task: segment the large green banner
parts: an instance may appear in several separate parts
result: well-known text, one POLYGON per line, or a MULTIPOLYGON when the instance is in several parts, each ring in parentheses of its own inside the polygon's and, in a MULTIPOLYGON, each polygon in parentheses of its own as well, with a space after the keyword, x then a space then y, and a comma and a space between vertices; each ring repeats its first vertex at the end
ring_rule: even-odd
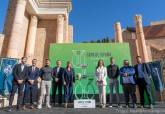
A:
MULTIPOLYGON (((82 96, 80 97, 86 97, 85 95, 90 94, 97 94, 98 92, 95 79, 95 70, 99 59, 103 59, 106 67, 110 62, 110 57, 114 57, 116 59, 116 63, 120 68, 123 64, 123 60, 128 59, 131 63, 131 59, 129 45, 126 43, 80 43, 78 44, 51 44, 50 46, 49 57, 51 61, 51 65, 54 66, 55 66, 56 62, 56 60, 61 60, 62 62, 62 66, 65 67, 67 61, 71 61, 72 63, 72 65, 75 70, 76 78, 76 82, 74 86, 74 93, 77 94, 81 94, 82 96), (84 94, 83 96, 82 93, 84 94), (81 76, 81 80, 80 78, 81 76)), ((107 93, 109 93, 109 87, 107 84, 107 93)), ((120 84, 120 93, 122 93, 122 89, 120 84)), ((107 76, 107 78, 107 83, 109 80, 107 76)))

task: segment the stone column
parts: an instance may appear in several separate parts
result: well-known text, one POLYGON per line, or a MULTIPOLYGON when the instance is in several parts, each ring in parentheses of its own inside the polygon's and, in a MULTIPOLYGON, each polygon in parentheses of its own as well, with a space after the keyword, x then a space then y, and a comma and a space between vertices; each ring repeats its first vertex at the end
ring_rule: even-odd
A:
POLYGON ((4 36, 5 38, 4 34, 0 34, 0 56, 2 56, 2 52, 4 40, 4 36))
POLYGON ((115 27, 114 25, 115 31, 115 41, 119 43, 123 43, 122 32, 121 26, 120 22, 115 23, 115 27))
POLYGON ((62 15, 58 15, 57 18, 57 30, 56 43, 63 43, 64 41, 64 16, 62 15))
POLYGON ((28 37, 26 47, 25 56, 28 57, 28 63, 30 64, 32 59, 34 58, 35 43, 36 37, 37 26, 38 20, 36 16, 31 16, 31 18, 29 28, 28 37))
POLYGON ((134 19, 135 18, 136 32, 136 34, 138 42, 139 53, 141 57, 142 55, 142 57, 144 61, 145 62, 149 62, 149 59, 147 51, 146 43, 144 34, 143 29, 142 20, 142 16, 140 15, 135 15, 134 19))
POLYGON ((69 38, 69 19, 67 14, 65 17, 65 33, 64 42, 66 43, 70 43, 69 38))
POLYGON ((72 43, 73 43, 73 26, 71 25, 68 26, 69 36, 68 35, 69 39, 69 42, 72 43))
POLYGON ((11 35, 9 39, 9 42, 7 52, 7 57, 18 58, 20 47, 19 42, 20 44, 22 39, 21 32, 21 31, 23 27, 23 22, 25 10, 26 4, 26 0, 17 0, 16 10, 15 12, 15 16, 13 21, 13 25, 10 26, 12 26, 11 35))

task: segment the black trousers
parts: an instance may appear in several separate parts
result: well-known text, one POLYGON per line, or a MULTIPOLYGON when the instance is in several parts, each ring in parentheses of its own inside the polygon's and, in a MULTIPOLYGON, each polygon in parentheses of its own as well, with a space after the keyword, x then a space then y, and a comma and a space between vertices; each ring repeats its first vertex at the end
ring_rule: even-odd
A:
POLYGON ((143 107, 144 105, 144 101, 145 103, 144 98, 144 93, 145 91, 149 102, 149 105, 153 103, 151 101, 152 97, 151 93, 151 89, 150 85, 146 84, 145 79, 144 78, 140 78, 137 80, 139 89, 140 97, 140 103, 143 107))
POLYGON ((129 97, 130 95, 133 103, 133 105, 135 105, 137 101, 135 91, 136 93, 136 85, 130 84, 125 84, 124 83, 123 88, 125 99, 126 105, 129 105, 129 101, 130 97, 129 97))
POLYGON ((9 107, 12 107, 13 99, 14 101, 14 96, 18 89, 18 93, 17 104, 17 108, 21 107, 19 106, 22 105, 24 93, 23 91, 24 87, 24 84, 16 84, 14 83, 12 87, 12 89, 9 100, 9 107))
POLYGON ((52 84, 52 103, 56 104, 54 103, 56 103, 56 98, 57 88, 58 90, 58 104, 60 104, 61 106, 62 102, 62 86, 63 86, 62 82, 60 83, 61 82, 57 82, 53 81, 52 84))
POLYGON ((33 102, 37 102, 37 84, 32 85, 28 84, 26 84, 25 87, 25 92, 23 93, 25 93, 23 101, 23 104, 26 105, 26 103, 30 103, 32 105, 35 103, 33 102))

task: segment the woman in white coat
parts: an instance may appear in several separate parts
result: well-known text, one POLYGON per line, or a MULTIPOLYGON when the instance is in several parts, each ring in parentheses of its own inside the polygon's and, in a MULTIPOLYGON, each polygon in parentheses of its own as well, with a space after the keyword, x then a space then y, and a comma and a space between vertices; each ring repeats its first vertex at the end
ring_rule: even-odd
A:
POLYGON ((99 96, 101 107, 104 108, 106 107, 106 87, 107 83, 106 82, 107 74, 107 70, 105 66, 104 65, 103 59, 102 61, 101 58, 98 62, 98 64, 96 68, 96 79, 99 92, 99 96))

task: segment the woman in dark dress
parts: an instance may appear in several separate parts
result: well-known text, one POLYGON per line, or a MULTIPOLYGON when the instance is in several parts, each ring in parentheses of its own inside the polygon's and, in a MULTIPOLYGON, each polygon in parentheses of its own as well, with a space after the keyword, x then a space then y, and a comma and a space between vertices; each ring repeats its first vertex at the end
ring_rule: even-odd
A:
POLYGON ((70 61, 68 61, 67 64, 66 68, 64 70, 63 74, 64 88, 64 96, 65 104, 65 108, 67 108, 68 104, 68 102, 72 102, 73 96, 73 85, 75 81, 75 74, 74 69, 73 69, 70 61))

